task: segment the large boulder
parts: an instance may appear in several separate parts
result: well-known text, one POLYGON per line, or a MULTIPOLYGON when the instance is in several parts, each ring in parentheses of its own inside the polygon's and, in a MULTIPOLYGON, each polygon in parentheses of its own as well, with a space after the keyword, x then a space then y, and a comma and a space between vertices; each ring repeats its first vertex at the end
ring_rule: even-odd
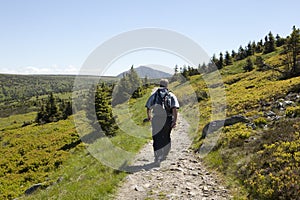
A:
POLYGON ((42 187, 42 183, 38 183, 33 185, 25 191, 25 194, 28 195, 32 194, 34 192, 41 187, 42 187))

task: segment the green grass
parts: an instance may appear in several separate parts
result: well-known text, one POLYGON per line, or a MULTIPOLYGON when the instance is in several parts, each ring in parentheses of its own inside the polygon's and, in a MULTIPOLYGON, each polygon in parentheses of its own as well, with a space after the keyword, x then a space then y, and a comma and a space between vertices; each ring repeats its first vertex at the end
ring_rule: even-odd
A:
POLYGON ((0 118, 0 130, 2 131, 12 129, 21 128, 24 123, 25 122, 29 122, 34 121, 35 118, 37 113, 35 112, 30 112, 30 113, 14 115, 12 115, 8 117, 4 118, 0 118))
MULTIPOLYGON (((1 119, 0 126, 0 140, 1 144, 0 149, 0 153, 6 157, 0 157, 0 181, 1 185, 0 190, 0 199, 13 199, 17 197, 21 199, 111 199, 119 184, 127 174, 102 164, 99 160, 100 156, 93 152, 93 148, 97 149, 101 148, 101 139, 92 144, 76 143, 79 138, 74 125, 73 116, 66 120, 62 120, 58 122, 41 125, 32 124, 22 128, 23 121, 33 121, 36 115, 36 112, 21 115, 13 115, 9 117, 1 119), (33 194, 28 196, 22 195, 26 189, 37 183, 42 183, 43 187, 33 194)), ((141 123, 146 116, 146 110, 144 106, 148 96, 146 95, 139 99, 131 99, 129 103, 121 105, 117 108, 119 126, 122 127, 115 137, 107 138, 113 145, 133 155, 151 138, 150 123, 141 123), (139 130, 133 129, 130 125, 135 125, 139 130), (131 124, 128 121, 130 115, 131 124)))
MULTIPOLYGON (((78 139, 72 119, 63 120, 56 123, 52 123, 40 126, 34 124, 24 127, 20 127, 21 122, 17 122, 14 126, 8 124, 8 128, 3 128, 6 123, 1 123, 2 127, 3 130, 0 131, 1 146, 0 151, 1 155, 5 155, 0 158, 0 164, 1 166, 0 177, 1 186, 0 199, 12 199, 20 195, 30 186, 35 183, 45 182, 45 184, 49 184, 52 181, 48 180, 48 176, 58 169, 63 162, 68 158, 69 154, 67 151, 61 150, 63 146, 77 140, 78 139)), ((31 113, 24 117, 28 120, 33 118, 35 114, 31 113)), ((12 115, 10 119, 15 119, 12 115)), ((9 119, 2 121, 9 121, 9 119)))
POLYGON ((62 166, 51 178, 55 180, 62 179, 62 181, 53 184, 46 190, 39 190, 36 194, 21 198, 22 199, 61 199, 65 200, 82 199, 110 199, 112 194, 115 190, 120 181, 126 176, 126 173, 117 171, 104 165, 92 156, 89 153, 85 148, 78 148, 62 166))

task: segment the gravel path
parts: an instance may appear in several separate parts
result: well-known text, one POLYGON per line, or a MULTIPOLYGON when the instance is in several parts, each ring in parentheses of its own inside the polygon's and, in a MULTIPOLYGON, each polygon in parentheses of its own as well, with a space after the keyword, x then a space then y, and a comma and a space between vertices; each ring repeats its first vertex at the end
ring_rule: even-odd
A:
POLYGON ((153 153, 152 142, 148 143, 140 152, 137 156, 134 163, 136 163, 131 168, 132 173, 127 176, 120 186, 115 198, 115 199, 119 200, 168 199, 186 199, 205 200, 212 199, 216 200, 223 199, 231 199, 229 192, 221 183, 218 178, 204 167, 197 155, 190 151, 189 148, 191 141, 187 134, 188 124, 183 118, 179 116, 179 122, 176 128, 172 132, 172 147, 167 159, 161 163, 160 167, 155 167, 153 162, 154 158, 153 153))

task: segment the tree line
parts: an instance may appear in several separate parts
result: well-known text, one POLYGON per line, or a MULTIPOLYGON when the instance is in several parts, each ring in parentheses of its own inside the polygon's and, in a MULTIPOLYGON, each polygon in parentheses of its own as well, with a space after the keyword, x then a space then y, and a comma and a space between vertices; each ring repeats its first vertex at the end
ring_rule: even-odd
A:
POLYGON ((55 98, 52 92, 49 93, 47 100, 46 98, 45 102, 41 103, 40 108, 38 112, 35 120, 38 124, 42 124, 59 121, 59 120, 68 118, 68 116, 72 115, 72 107, 71 100, 63 100, 58 97, 55 98))
MULTIPOLYGON (((113 107, 126 102, 131 98, 137 98, 142 97, 145 93, 147 86, 147 77, 142 81, 132 66, 128 73, 124 74, 118 83, 108 82, 101 82, 96 85, 92 85, 88 92, 77 94, 84 95, 82 105, 75 105, 77 112, 81 110, 85 110, 87 118, 90 120, 92 126, 96 128, 99 124, 103 132, 108 136, 115 136, 117 132, 118 128, 114 117, 112 111, 113 107)), ((53 93, 51 91, 46 100, 40 103, 40 108, 36 115, 35 123, 42 124, 59 121, 59 120, 66 119, 73 114, 72 105, 72 100, 63 100, 58 97, 54 97, 53 93)))
POLYGON ((219 56, 213 55, 210 62, 208 63, 199 64, 198 67, 184 66, 180 68, 176 65, 174 70, 175 74, 181 74, 184 78, 188 79, 188 77, 202 73, 208 73, 217 69, 222 69, 223 67, 233 65, 237 61, 241 60, 246 59, 246 64, 242 67, 246 71, 250 71, 254 69, 254 64, 258 66, 258 70, 274 69, 281 72, 287 78, 300 75, 300 29, 293 26, 291 34, 285 38, 282 37, 277 34, 275 37, 271 31, 264 38, 257 42, 253 41, 253 42, 250 41, 247 45, 243 47, 242 44, 238 49, 238 51, 232 50, 231 52, 227 51, 224 53, 220 51, 219 56), (262 56, 263 55, 271 53, 277 50, 279 48, 284 49, 279 53, 285 56, 280 65, 285 67, 284 72, 278 69, 279 66, 270 66, 265 63, 262 56), (252 57, 255 56, 255 59, 252 57))
POLYGON ((50 91, 56 93, 72 92, 74 82, 75 76, 69 76, 37 75, 20 75, 0 74, 0 102, 17 101, 22 101, 30 99, 31 97, 45 95, 49 94, 50 91))

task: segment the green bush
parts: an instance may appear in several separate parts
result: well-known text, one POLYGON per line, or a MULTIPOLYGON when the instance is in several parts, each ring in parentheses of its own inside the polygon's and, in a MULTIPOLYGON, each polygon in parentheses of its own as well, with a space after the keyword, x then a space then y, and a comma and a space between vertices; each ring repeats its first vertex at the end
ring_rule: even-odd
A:
POLYGON ((249 178, 245 180, 245 184, 250 188, 251 192, 255 196, 260 199, 297 199, 300 195, 300 174, 299 170, 300 154, 300 138, 292 142, 278 142, 274 144, 269 145, 265 145, 263 150, 259 151, 255 160, 248 165, 249 174, 249 178))
POLYGON ((250 137, 251 133, 251 130, 244 124, 239 123, 234 125, 225 127, 223 128, 223 132, 225 133, 223 137, 223 145, 228 145, 229 148, 231 148, 244 145, 244 140, 250 137))
POLYGON ((203 101, 201 100, 206 100, 208 97, 209 96, 206 91, 202 90, 198 88, 196 91, 195 91, 198 102, 203 101))
POLYGON ((287 108, 285 113, 287 117, 293 118, 296 117, 300 116, 300 106, 295 106, 297 107, 289 107, 287 108))
POLYGON ((252 160, 246 165, 245 169, 241 169, 239 174, 244 174, 242 178, 252 197, 259 199, 298 199, 300 195, 300 172, 299 168, 300 158, 300 144, 299 123, 295 123, 295 121, 284 121, 276 124, 276 129, 265 132, 262 138, 265 144, 262 143, 262 148, 254 155, 252 160))
POLYGON ((262 127, 267 124, 267 122, 265 118, 264 117, 260 117, 258 118, 253 121, 256 126, 261 127, 262 127))

